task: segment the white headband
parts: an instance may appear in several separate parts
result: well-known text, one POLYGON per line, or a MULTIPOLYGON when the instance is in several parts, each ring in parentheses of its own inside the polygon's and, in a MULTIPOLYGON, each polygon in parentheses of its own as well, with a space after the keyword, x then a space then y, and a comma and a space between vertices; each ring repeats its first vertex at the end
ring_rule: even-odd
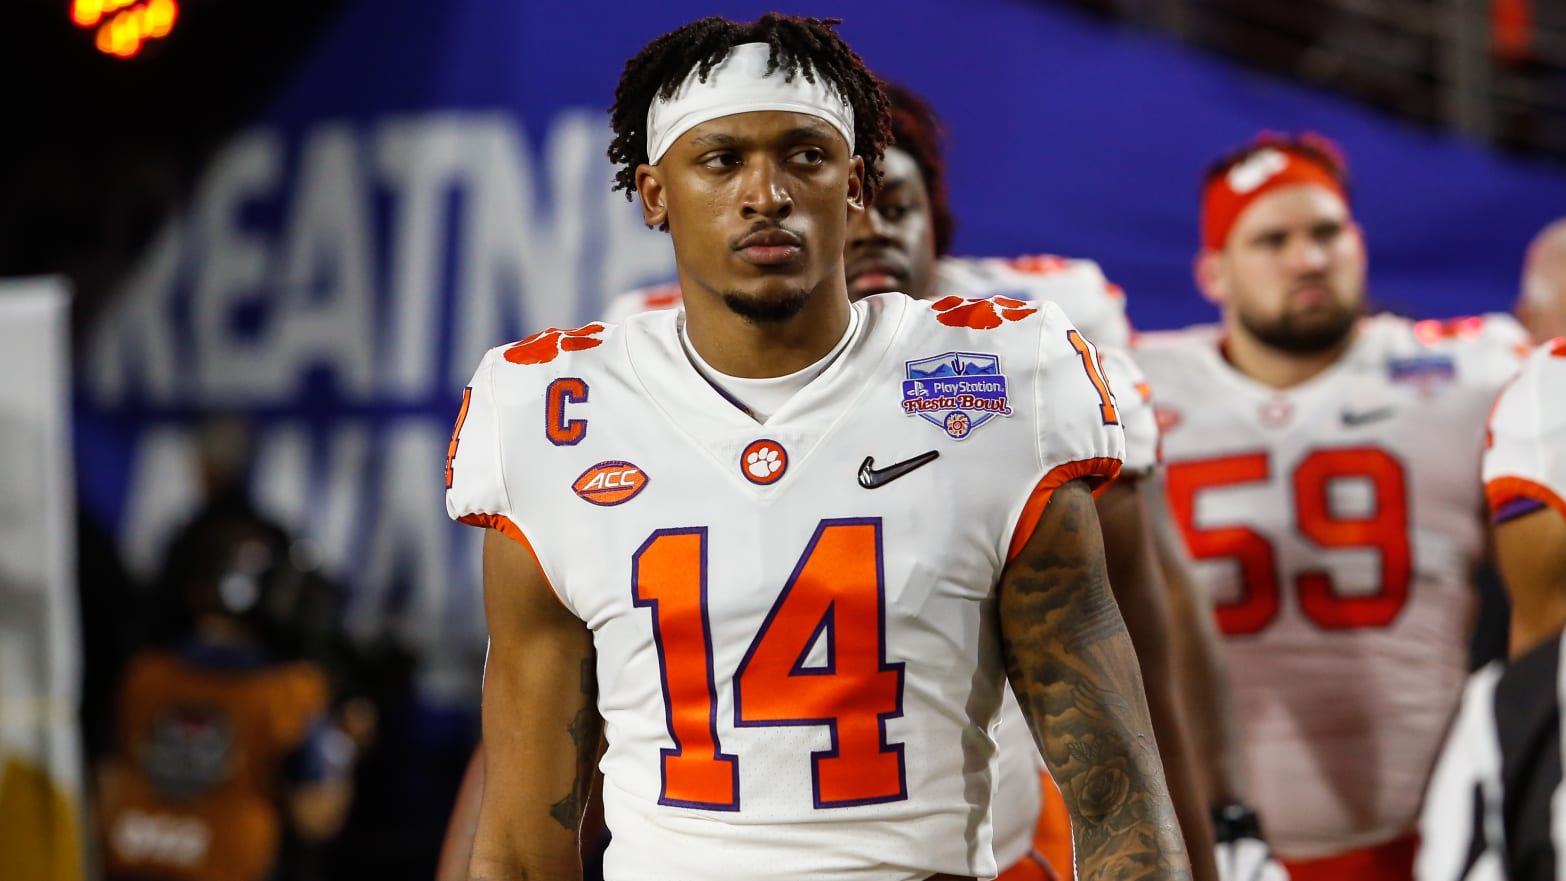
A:
POLYGON ((820 74, 813 83, 798 73, 788 80, 781 69, 766 74, 771 48, 768 43, 745 43, 734 47, 708 74, 705 83, 698 79, 699 66, 693 68, 670 99, 656 98, 649 107, 646 130, 649 161, 655 164, 681 135, 698 125, 722 117, 745 112, 767 110, 796 112, 821 118, 839 131, 852 149, 854 142, 854 114, 851 106, 820 74))

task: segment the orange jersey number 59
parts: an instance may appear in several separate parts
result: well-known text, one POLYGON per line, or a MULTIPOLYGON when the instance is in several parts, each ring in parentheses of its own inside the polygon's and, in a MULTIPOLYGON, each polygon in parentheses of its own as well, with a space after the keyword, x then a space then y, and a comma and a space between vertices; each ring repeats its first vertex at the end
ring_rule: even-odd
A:
POLYGON ((1335 590, 1330 574, 1320 569, 1280 573, 1273 542, 1262 533, 1242 524, 1198 526, 1195 519, 1197 495, 1203 491, 1267 481, 1272 460, 1265 451, 1173 464, 1168 467, 1167 487, 1170 505, 1182 527, 1193 558, 1234 560, 1239 566, 1240 596, 1215 607, 1219 627, 1228 635, 1255 634, 1270 624, 1279 612, 1282 601, 1281 583, 1292 577, 1302 614, 1321 628, 1331 630, 1384 627, 1396 620, 1407 599, 1413 571, 1405 472, 1401 462, 1383 450, 1367 447, 1316 450, 1303 459, 1290 477, 1295 519, 1299 533, 1322 551, 1358 548, 1375 550, 1379 558, 1379 583, 1369 592, 1349 594, 1335 590), (1335 514, 1329 502, 1330 485, 1337 480, 1366 480, 1373 491, 1375 510, 1364 517, 1335 514))

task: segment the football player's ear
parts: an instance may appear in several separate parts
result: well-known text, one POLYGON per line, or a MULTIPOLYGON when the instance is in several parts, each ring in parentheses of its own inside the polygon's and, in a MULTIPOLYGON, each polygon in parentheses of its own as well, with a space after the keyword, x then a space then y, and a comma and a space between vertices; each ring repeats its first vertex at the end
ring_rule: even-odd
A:
POLYGON ((656 165, 642 164, 636 168, 636 186, 641 205, 645 225, 649 228, 657 228, 667 223, 668 213, 665 197, 665 191, 660 172, 656 165))
POLYGON ((847 199, 848 209, 850 216, 866 211, 865 188, 865 179, 866 171, 865 162, 861 156, 853 156, 848 180, 847 199))
POLYGON ((1226 280, 1224 276, 1222 262, 1226 257, 1220 252, 1204 249, 1198 253, 1193 262, 1193 274, 1196 286, 1206 300, 1220 306, 1226 304, 1228 294, 1226 280))

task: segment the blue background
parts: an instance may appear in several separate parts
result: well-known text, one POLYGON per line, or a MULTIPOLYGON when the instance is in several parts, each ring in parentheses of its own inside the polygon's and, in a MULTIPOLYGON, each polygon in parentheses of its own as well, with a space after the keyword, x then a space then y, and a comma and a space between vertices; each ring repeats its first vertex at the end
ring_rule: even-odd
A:
MULTIPOLYGON (((1054 7, 1010 0, 800 3, 550 3, 515 0, 356 0, 324 33, 245 135, 271 138, 281 145, 281 166, 264 195, 234 207, 231 222, 262 241, 283 241, 309 139, 331 126, 347 127, 371 170, 375 135, 397 121, 484 118, 511 121, 529 158, 535 219, 542 223, 580 206, 583 242, 569 284, 512 288, 483 344, 492 346, 551 324, 586 323, 607 299, 631 286, 669 278, 673 260, 661 236, 633 228, 636 267, 614 266, 603 231, 619 210, 623 227, 640 224, 635 206, 599 195, 609 187, 607 108, 624 61, 657 34, 707 13, 747 19, 770 9, 845 18, 841 31, 876 72, 926 95, 947 122, 950 189, 959 223, 955 253, 1004 256, 1044 252, 1096 259, 1128 291, 1131 320, 1148 330, 1213 319, 1215 313, 1195 293, 1189 275, 1197 237, 1196 193, 1205 164, 1264 129, 1318 131, 1340 142, 1357 180, 1356 210, 1369 241, 1372 298, 1421 318, 1509 308, 1528 237, 1566 208, 1566 172, 1554 165, 1495 154, 1446 134, 1416 128, 1338 98, 1256 75, 1158 38, 1054 7), (603 132, 586 146, 591 185, 559 192, 544 168, 552 134, 571 118, 600 120, 603 132)), ((219 408, 251 415, 263 430, 301 426, 311 437, 313 488, 334 475, 358 486, 362 533, 384 506, 406 504, 370 475, 389 461, 385 440, 398 426, 448 432, 466 373, 443 369, 448 363, 475 364, 481 351, 453 340, 454 315, 465 305, 458 276, 461 206, 476 200, 472 186, 445 194, 451 207, 439 221, 435 313, 424 328, 443 370, 419 391, 351 393, 330 363, 304 365, 279 389, 228 401, 197 388, 204 360, 232 357, 221 347, 195 345, 192 318, 196 279, 232 256, 203 242, 212 218, 193 212, 184 218, 174 274, 126 291, 125 303, 152 296, 178 369, 170 388, 153 389, 133 370, 118 392, 101 378, 121 370, 92 345, 83 353, 76 411, 79 480, 90 509, 131 545, 153 543, 160 530, 132 522, 139 463, 148 432, 186 427, 200 414, 219 408), (369 439, 364 475, 346 474, 321 453, 348 429, 369 439)), ((399 205, 367 169, 363 192, 374 320, 333 329, 344 337, 384 333, 399 205)), ((426 589, 451 596, 453 612, 471 623, 477 610, 472 538, 453 526, 447 577, 426 589)), ((265 337, 285 292, 269 275, 228 316, 235 346, 265 337)), ((355 532, 331 557, 350 586, 361 589, 369 537, 355 532)), ((361 619, 393 614, 411 585, 385 589, 361 619)), ((382 368, 403 356, 379 334, 374 343, 382 368)), ((109 316, 98 335, 121 333, 126 319, 109 316)), ((143 560, 156 553, 146 546, 130 549, 143 560)), ((306 516, 291 524, 307 533, 313 528, 306 516)))

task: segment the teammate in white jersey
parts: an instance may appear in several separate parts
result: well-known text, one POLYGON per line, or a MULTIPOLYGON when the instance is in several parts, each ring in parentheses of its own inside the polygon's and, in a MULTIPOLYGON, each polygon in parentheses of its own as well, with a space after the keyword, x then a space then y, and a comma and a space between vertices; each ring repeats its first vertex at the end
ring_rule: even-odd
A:
MULTIPOLYGON (((888 85, 896 143, 886 151, 881 189, 870 209, 850 220, 845 263, 850 298, 900 291, 919 299, 971 296, 1003 296, 1021 300, 1054 302, 1099 349, 1107 380, 1118 392, 1119 418, 1127 436, 1121 479, 1097 500, 1111 583, 1137 650, 1162 755, 1196 878, 1217 879, 1207 807, 1187 740, 1171 665, 1169 612, 1145 523, 1155 512, 1145 511, 1137 488, 1158 462, 1158 430, 1144 379, 1124 351, 1103 341, 1130 342, 1123 297, 1092 261, 1039 255, 1010 259, 948 257, 955 222, 947 202, 937 119, 924 101, 901 87, 888 85)), ((1056 815, 1063 814, 1052 782, 1034 786, 1039 758, 1016 704, 1008 700, 1000 731, 1002 773, 996 795, 996 853, 1004 881, 1024 881, 1071 869, 1069 826, 1064 817, 1044 817, 1039 836, 1034 834, 1042 802, 1054 802, 1056 815), (1065 834, 1050 834, 1051 827, 1063 827, 1065 834)), ((1156 498, 1149 508, 1163 508, 1156 498)))
POLYGON ((1217 608, 1243 723, 1251 789, 1272 842, 1296 881, 1408 878, 1412 871, 1415 820, 1426 776, 1461 690, 1473 602, 1470 571, 1482 552, 1481 493, 1476 469, 1488 405, 1515 365, 1516 325, 1503 318, 1438 325, 1385 317, 1366 319, 1364 241, 1351 216, 1342 164, 1329 144, 1307 138, 1262 138, 1217 164, 1206 178, 1197 284, 1221 310, 1222 325, 1140 337, 1136 354, 1159 400, 1169 496, 1217 608))
MULTIPOLYGON (((1171 665, 1169 609, 1148 551, 1144 522, 1169 518, 1161 492, 1149 487, 1158 456, 1158 432, 1145 381, 1123 348, 1131 339, 1123 295, 1093 261, 1039 254, 1006 259, 948 257, 955 223, 946 198, 938 121, 928 105, 907 90, 887 84, 895 146, 888 148, 882 164, 882 184, 872 209, 851 219, 845 256, 850 300, 885 292, 902 292, 917 298, 997 296, 1054 302, 1099 349, 1106 380, 1115 388, 1127 449, 1121 480, 1098 500, 1112 585, 1137 650, 1166 773, 1198 881, 1218 880, 1200 762, 1194 761, 1178 708, 1182 696, 1205 716, 1191 727, 1204 734, 1226 726, 1209 718, 1228 710, 1221 670, 1212 662, 1222 652, 1205 604, 1172 590, 1183 631, 1173 634, 1187 678, 1185 693, 1176 688, 1171 665)), ((1015 701, 1007 700, 997 736, 1001 748, 994 817, 995 850, 1002 881, 1038 881, 1068 872, 1072 863, 1070 822, 1015 701), (1045 803, 1053 803, 1055 816, 1040 816, 1045 803)), ((476 813, 483 769, 469 771, 458 800, 441 865, 465 873, 472 832, 466 817, 476 813)), ((647 311, 681 307, 681 286, 675 281, 631 292, 610 300, 605 320, 619 323, 647 311)), ((1211 788, 1219 805, 1232 806, 1241 787, 1226 779, 1211 788)), ((1216 745, 1217 751, 1239 747, 1231 738, 1216 745)), ((1225 881, 1257 881, 1249 876, 1225 876, 1225 881)), ((1170 584, 1190 589, 1183 578, 1170 578, 1170 584)), ((1220 771, 1233 762, 1213 761, 1220 771)), ((1247 847, 1265 849, 1255 838, 1247 847)))
POLYGON ((573 331, 551 330, 488 354, 474 377, 453 442, 448 512, 485 527, 485 600, 492 638, 483 699, 486 781, 471 865, 474 877, 572 877, 578 873, 576 832, 602 725, 605 815, 614 837, 604 865, 608 879, 983 878, 995 874, 989 827, 994 721, 1009 678, 1056 772, 1077 796, 1079 861, 1092 877, 1189 877, 1129 641, 1108 589, 1090 490, 1117 474, 1124 438, 1092 348, 1055 308, 999 299, 920 304, 898 294, 849 305, 841 262, 846 223, 863 207, 886 136, 885 95, 826 22, 770 15, 750 25, 706 18, 655 40, 625 67, 612 112, 620 186, 639 194, 646 222, 671 232, 686 308, 573 331))
POLYGON ((1497 401, 1489 423, 1488 444, 1483 463, 1485 491, 1496 529, 1496 557, 1513 601, 1510 653, 1515 658, 1566 628, 1566 409, 1561 406, 1566 389, 1566 340, 1556 338, 1535 349, 1518 374, 1497 401))
POLYGON ((1566 838, 1566 788, 1563 784, 1560 713, 1566 697, 1561 634, 1566 625, 1566 412, 1559 406, 1566 383, 1566 340, 1554 339, 1536 349, 1498 399, 1490 418, 1482 475, 1495 529, 1496 556, 1513 602, 1509 664, 1493 663, 1471 677, 1461 709, 1434 773, 1421 820, 1422 845, 1417 866, 1419 881, 1552 881, 1559 878, 1566 838))

